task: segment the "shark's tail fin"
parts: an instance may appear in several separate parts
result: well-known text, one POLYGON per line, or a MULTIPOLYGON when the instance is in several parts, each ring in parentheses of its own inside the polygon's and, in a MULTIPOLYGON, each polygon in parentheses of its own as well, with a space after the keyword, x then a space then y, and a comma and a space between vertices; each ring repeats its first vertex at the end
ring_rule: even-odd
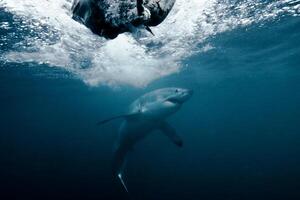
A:
POLYGON ((125 189, 128 194, 129 194, 128 188, 127 187, 122 177, 122 175, 120 172, 118 175, 118 179, 119 179, 124 189, 125 189))
POLYGON ((113 159, 112 162, 112 172, 114 177, 116 177, 121 184, 124 189, 128 195, 130 198, 130 195, 127 186, 124 181, 122 176, 124 169, 124 168, 126 164, 126 160, 125 158, 128 151, 128 147, 126 146, 119 146, 115 152, 114 153, 113 159))

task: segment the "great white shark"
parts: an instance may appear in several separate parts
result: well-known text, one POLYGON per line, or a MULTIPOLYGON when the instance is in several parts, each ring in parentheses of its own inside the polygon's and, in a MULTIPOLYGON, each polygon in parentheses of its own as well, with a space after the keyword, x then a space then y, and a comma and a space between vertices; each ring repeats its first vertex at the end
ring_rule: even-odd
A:
POLYGON ((126 191, 128 192, 127 187, 122 179, 122 175, 127 154, 137 142, 144 138, 150 133, 156 130, 160 130, 165 135, 177 146, 182 147, 183 145, 183 141, 176 131, 165 119, 177 112, 182 106, 192 95, 194 91, 181 88, 164 88, 153 91, 142 96, 136 100, 129 106, 129 110, 126 114, 117 116, 98 122, 98 125, 103 124, 115 119, 122 118, 124 120, 119 129, 119 135, 116 148, 113 156, 112 165, 112 169, 114 177, 117 177, 121 182, 126 191))
POLYGON ((176 0, 74 0, 71 10, 73 15, 73 19, 83 24, 87 27, 94 33, 98 35, 106 38, 113 39, 117 37, 120 33, 128 32, 132 32, 137 28, 144 28, 153 34, 152 29, 151 31, 150 26, 156 26, 160 24, 167 16, 171 10, 176 0))

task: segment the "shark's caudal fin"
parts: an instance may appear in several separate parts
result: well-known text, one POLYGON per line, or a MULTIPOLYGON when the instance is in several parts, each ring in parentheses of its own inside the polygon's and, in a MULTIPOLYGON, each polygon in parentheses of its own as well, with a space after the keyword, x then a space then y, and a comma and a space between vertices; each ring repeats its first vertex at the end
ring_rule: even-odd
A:
POLYGON ((128 188, 127 187, 122 177, 122 174, 120 173, 116 176, 118 176, 118 178, 120 181, 123 187, 128 194, 129 194, 128 188))
POLYGON ((122 186, 126 191, 128 194, 129 196, 129 192, 127 187, 124 181, 122 176, 126 163, 126 156, 128 151, 130 147, 131 146, 122 145, 118 147, 114 153, 113 159, 112 162, 112 170, 113 176, 118 178, 118 179, 122 185, 122 186))

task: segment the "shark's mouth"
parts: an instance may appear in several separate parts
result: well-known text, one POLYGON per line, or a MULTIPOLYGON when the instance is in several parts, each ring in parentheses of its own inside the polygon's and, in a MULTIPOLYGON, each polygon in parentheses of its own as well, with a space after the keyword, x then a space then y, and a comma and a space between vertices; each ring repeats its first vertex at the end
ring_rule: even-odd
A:
POLYGON ((175 104, 182 104, 183 102, 183 101, 177 98, 171 97, 172 98, 168 98, 167 101, 168 101, 175 104))

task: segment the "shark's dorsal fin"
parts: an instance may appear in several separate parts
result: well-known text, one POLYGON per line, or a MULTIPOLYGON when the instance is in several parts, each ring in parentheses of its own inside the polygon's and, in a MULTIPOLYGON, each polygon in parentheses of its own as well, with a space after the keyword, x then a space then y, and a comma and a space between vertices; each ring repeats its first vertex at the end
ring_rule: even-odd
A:
POLYGON ((138 112, 136 113, 127 114, 115 116, 104 120, 99 121, 97 124, 97 125, 101 125, 116 119, 121 119, 119 118, 128 119, 133 119, 135 117, 140 113, 138 112))
POLYGON ((165 121, 160 124, 159 128, 173 143, 180 147, 184 146, 183 145, 183 141, 179 135, 177 134, 175 129, 170 125, 166 122, 165 121))

